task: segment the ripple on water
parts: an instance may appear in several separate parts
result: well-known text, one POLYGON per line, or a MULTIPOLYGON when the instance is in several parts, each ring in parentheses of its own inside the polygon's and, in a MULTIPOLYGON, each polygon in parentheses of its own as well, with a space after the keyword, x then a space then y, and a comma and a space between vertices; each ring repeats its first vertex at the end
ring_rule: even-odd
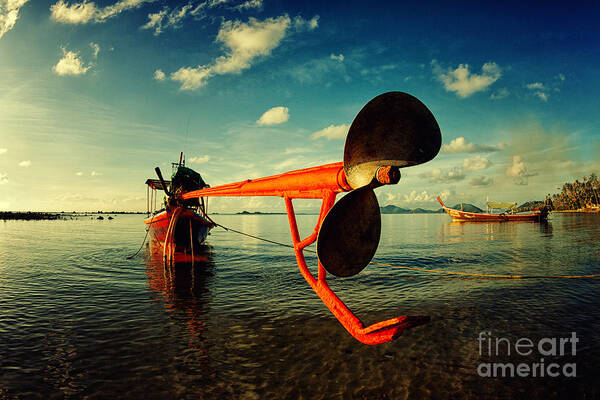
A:
MULTIPOLYGON (((379 346, 359 345, 336 321, 300 276, 291 250, 251 240, 215 229, 204 251, 207 260, 194 268, 184 267, 169 275, 148 247, 132 260, 125 259, 139 247, 144 232, 139 216, 119 216, 114 220, 11 222, 0 225, 0 397, 63 398, 149 397, 160 398, 474 398, 562 397, 591 397, 600 395, 594 378, 600 373, 600 311, 599 280, 510 280, 466 279, 372 265, 353 278, 330 278, 330 285, 366 324, 401 315, 429 314, 431 322, 406 332, 397 341, 379 346), (488 379, 477 376, 476 369, 481 360, 476 337, 483 329, 513 340, 520 338, 562 337, 576 331, 581 345, 575 360, 582 375, 572 380, 540 378, 488 379)), ((539 275, 600 273, 599 216, 555 215, 549 224, 453 224, 443 215, 383 215, 382 239, 375 259, 383 263, 471 273, 539 275)), ((289 230, 285 216, 219 216, 221 224, 289 244, 289 230)), ((300 216, 301 231, 310 232, 315 216, 300 216)), ((308 256, 310 268, 316 272, 314 256, 308 256)))

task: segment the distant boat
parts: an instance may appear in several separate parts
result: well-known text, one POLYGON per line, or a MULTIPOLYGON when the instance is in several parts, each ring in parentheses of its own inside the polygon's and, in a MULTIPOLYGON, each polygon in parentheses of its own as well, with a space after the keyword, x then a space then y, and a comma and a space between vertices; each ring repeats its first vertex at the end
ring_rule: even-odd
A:
POLYGON ((214 224, 207 215, 207 204, 203 197, 184 200, 182 194, 189 191, 204 189, 210 187, 203 180, 200 174, 185 166, 185 161, 181 152, 179 163, 172 163, 173 171, 171 181, 165 181, 158 167, 155 169, 159 179, 148 179, 146 183, 149 189, 147 193, 148 217, 144 222, 148 227, 150 237, 164 246, 164 256, 173 257, 175 253, 193 255, 205 240, 214 224), (164 202, 164 207, 155 211, 157 207, 151 203, 156 203, 157 195, 156 190, 163 190, 167 196, 164 202))
POLYGON ((528 214, 511 214, 509 210, 513 209, 517 204, 515 203, 487 202, 488 209, 497 209, 506 210, 508 211, 497 214, 492 214, 480 212, 472 212, 446 207, 438 195, 437 200, 442 206, 445 212, 449 214, 454 221, 465 222, 511 222, 518 221, 541 222, 547 219, 548 213, 548 209, 545 207, 528 214))

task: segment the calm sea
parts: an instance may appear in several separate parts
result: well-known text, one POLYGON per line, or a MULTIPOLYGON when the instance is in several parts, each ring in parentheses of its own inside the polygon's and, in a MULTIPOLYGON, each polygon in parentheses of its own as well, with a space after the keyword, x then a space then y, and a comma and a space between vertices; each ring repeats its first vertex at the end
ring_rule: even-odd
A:
MULTIPOLYGON (((518 280, 462 279, 388 267, 370 266, 354 278, 330 278, 330 285, 366 324, 401 315, 428 314, 432 321, 409 331, 392 343, 375 346, 361 345, 344 330, 300 276, 291 250, 214 228, 204 250, 205 262, 194 268, 179 268, 173 275, 165 274, 159 257, 147 246, 134 259, 125 259, 139 248, 145 234, 141 216, 119 215, 113 220, 23 221, 0 222, 0 399, 40 398, 257 399, 288 398, 292 399, 505 398, 600 398, 600 279, 530 279, 518 280), (487 376, 505 369, 510 374, 510 364, 516 369, 513 377, 487 376), (516 374, 519 363, 525 365, 531 371, 523 377, 516 374), (521 353, 513 346, 521 339, 521 353), (563 355, 558 349, 563 337, 563 355)), ((447 215, 383 215, 382 239, 374 261, 398 265, 474 273, 536 275, 600 274, 600 215, 553 214, 549 223, 453 224, 447 215)), ((237 216, 216 215, 216 222, 251 234, 289 243, 289 230, 285 215, 237 216)), ((308 234, 317 216, 298 216, 302 231, 308 234)))

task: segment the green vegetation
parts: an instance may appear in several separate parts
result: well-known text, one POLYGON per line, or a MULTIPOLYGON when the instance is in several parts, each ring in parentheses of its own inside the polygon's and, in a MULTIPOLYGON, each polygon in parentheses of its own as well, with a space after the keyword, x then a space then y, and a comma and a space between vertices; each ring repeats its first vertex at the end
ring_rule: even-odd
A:
POLYGON ((407 209, 403 208, 393 205, 388 205, 380 208, 381 214, 406 214, 429 213, 444 213, 443 209, 434 210, 422 209, 423 208, 407 209))
POLYGON ((576 180, 572 183, 566 183, 563 185, 560 193, 551 196, 554 210, 576 210, 591 209, 600 207, 600 181, 597 175, 593 173, 588 177, 584 177, 582 182, 576 180))

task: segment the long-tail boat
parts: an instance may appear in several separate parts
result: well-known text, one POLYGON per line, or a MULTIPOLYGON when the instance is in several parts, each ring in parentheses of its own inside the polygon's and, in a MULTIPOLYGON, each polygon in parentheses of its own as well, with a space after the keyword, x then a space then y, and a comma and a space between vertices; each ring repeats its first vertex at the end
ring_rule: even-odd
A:
MULTIPOLYGON (((513 222, 518 221, 541 222, 547 219, 548 214, 548 210, 545 206, 533 212, 534 213, 523 214, 501 213, 497 214, 485 213, 471 212, 450 208, 444 205, 440 197, 438 195, 437 199, 446 213, 455 221, 460 222, 513 222)), ((498 209, 509 210, 515 207, 517 203, 486 202, 488 209, 498 209)))
MULTIPOLYGON (((441 146, 441 131, 433 115, 423 103, 411 95, 401 92, 388 92, 375 97, 364 106, 352 122, 346 140, 342 162, 287 172, 277 175, 211 187, 203 187, 203 181, 194 180, 193 184, 200 187, 177 186, 175 174, 169 186, 163 179, 159 168, 155 169, 160 180, 150 182, 153 188, 163 189, 168 197, 165 210, 145 221, 164 241, 165 268, 170 267, 177 252, 192 252, 194 247, 186 248, 190 236, 195 236, 194 222, 198 221, 198 233, 211 227, 203 199, 212 196, 276 196, 284 198, 294 251, 300 272, 310 286, 349 333, 362 343, 373 345, 388 342, 400 336, 404 330, 428 322, 429 316, 400 316, 366 326, 339 298, 327 284, 327 272, 339 277, 349 277, 358 274, 371 262, 379 243, 381 228, 380 208, 374 190, 382 185, 397 184, 401 179, 400 169, 428 162, 438 154, 441 146), (300 238, 293 206, 293 199, 322 199, 322 205, 315 228, 307 238, 300 238), (317 276, 309 270, 304 254, 306 247, 316 242, 317 276), (335 203, 336 195, 343 192, 349 192, 339 201, 335 203)), ((177 172, 186 167, 179 161, 177 172)))
POLYGON ((209 232, 215 225, 207 214, 207 200, 200 198, 183 199, 182 194, 186 192, 208 188, 209 186, 204 181, 199 173, 185 166, 185 160, 181 152, 179 162, 172 164, 173 170, 171 181, 165 181, 159 167, 155 169, 159 179, 150 179, 146 180, 147 190, 148 219, 144 220, 151 238, 162 244, 164 257, 176 258, 180 261, 193 261, 194 253, 198 254, 200 244, 205 240, 209 232), (154 211, 157 195, 156 190, 163 190, 167 196, 164 203, 164 208, 154 211))

